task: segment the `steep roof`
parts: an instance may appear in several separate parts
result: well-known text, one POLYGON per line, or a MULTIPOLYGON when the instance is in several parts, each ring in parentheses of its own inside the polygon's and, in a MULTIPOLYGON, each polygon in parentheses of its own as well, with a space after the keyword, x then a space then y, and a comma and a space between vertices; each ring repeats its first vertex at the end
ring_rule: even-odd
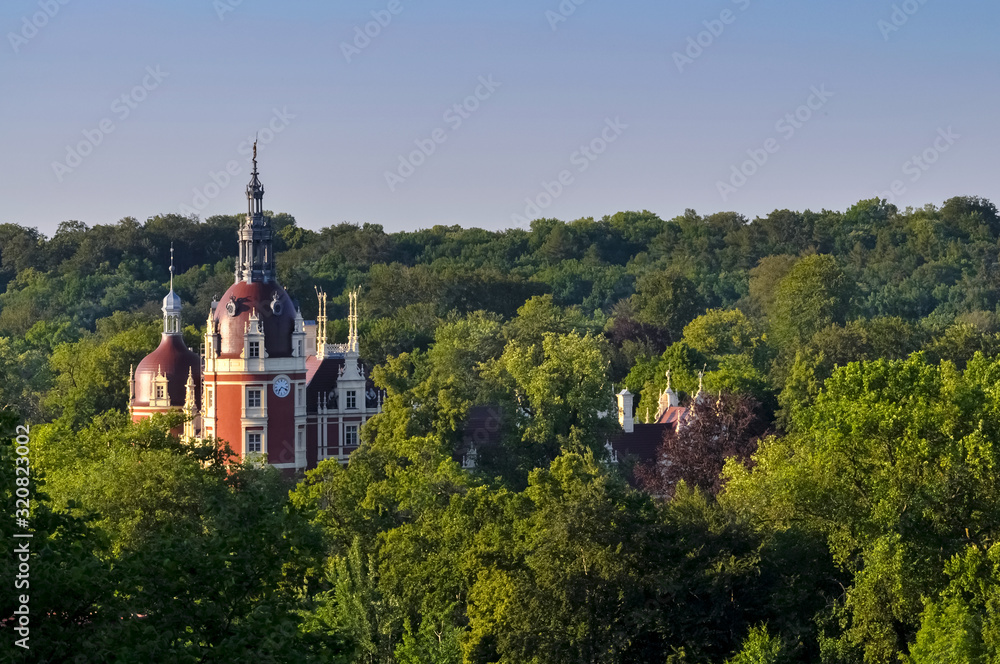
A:
POLYGON ((149 404, 152 393, 153 380, 159 371, 167 377, 167 391, 171 406, 182 407, 185 401, 188 376, 192 373, 197 386, 196 395, 200 395, 201 375, 201 358, 187 347, 181 335, 175 334, 162 334, 159 346, 141 361, 135 371, 135 394, 132 402, 132 406, 145 406, 149 404))
POLYGON ((632 433, 627 433, 623 431, 616 432, 611 438, 610 442, 620 458, 627 456, 644 463, 655 460, 659 449, 665 439, 675 433, 675 425, 658 423, 650 424, 642 424, 636 423, 632 433))
POLYGON ((683 421, 687 417, 688 409, 687 407, 677 406, 666 408, 657 418, 654 424, 667 424, 676 425, 679 421, 683 421))
POLYGON ((264 347, 269 357, 292 357, 292 337, 295 327, 296 309, 291 299, 281 286, 272 282, 258 282, 248 283, 240 281, 233 284, 225 293, 214 313, 214 318, 218 323, 221 336, 221 351, 218 357, 227 358, 239 357, 244 348, 244 336, 251 314, 254 310, 261 321, 264 333, 264 347))
MULTIPOLYGON (((341 371, 345 364, 344 357, 331 357, 320 359, 315 356, 308 356, 306 360, 306 401, 307 411, 311 413, 316 411, 318 402, 318 395, 332 393, 337 389, 341 371)), ((370 378, 366 376, 365 385, 365 405, 370 408, 378 404, 378 395, 373 382, 370 378)))

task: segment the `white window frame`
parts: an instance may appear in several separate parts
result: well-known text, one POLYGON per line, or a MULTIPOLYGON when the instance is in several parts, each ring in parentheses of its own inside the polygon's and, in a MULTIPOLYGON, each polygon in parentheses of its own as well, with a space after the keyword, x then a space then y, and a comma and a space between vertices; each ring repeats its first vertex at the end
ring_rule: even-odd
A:
POLYGON ((344 447, 359 447, 359 426, 356 424, 345 424, 344 431, 344 447))
POLYGON ((263 453, 264 447, 264 436, 262 431, 248 431, 246 434, 246 438, 245 449, 247 454, 259 454, 263 453), (256 443, 260 448, 256 450, 251 449, 252 444, 251 440, 255 436, 257 439, 256 443))

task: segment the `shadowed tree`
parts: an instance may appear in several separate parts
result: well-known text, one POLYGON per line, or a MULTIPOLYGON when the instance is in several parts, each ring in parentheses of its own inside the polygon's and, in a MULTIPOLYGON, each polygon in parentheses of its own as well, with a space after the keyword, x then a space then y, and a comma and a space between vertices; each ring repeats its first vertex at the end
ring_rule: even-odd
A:
POLYGON ((689 412, 689 417, 677 432, 671 431, 665 436, 655 461, 637 469, 636 474, 642 487, 653 495, 668 497, 673 496, 680 481, 716 496, 723 487, 722 471, 729 458, 748 465, 761 437, 767 434, 767 423, 759 416, 759 404, 749 396, 724 394, 715 399, 705 396, 700 397, 689 412))

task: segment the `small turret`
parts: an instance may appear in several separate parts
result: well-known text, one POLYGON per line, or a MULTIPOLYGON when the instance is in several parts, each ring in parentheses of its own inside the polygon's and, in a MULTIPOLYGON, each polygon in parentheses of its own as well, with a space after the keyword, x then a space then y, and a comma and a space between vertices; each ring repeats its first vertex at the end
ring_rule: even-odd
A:
POLYGON ((671 372, 669 369, 665 374, 667 383, 666 388, 660 395, 658 403, 658 409, 656 417, 657 421, 668 409, 679 406, 679 400, 678 396, 671 386, 671 372))
POLYGON ((185 388, 186 392, 183 410, 185 417, 183 438, 187 441, 191 441, 195 439, 196 435, 195 418, 197 411, 197 398, 196 391, 197 387, 194 379, 193 368, 189 368, 189 373, 185 388))

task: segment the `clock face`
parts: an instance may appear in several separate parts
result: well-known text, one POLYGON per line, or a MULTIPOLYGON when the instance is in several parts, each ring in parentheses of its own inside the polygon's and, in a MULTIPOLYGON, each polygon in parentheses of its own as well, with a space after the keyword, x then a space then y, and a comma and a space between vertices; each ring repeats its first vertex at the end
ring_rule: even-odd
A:
POLYGON ((276 396, 280 398, 286 397, 289 393, 291 388, 289 379, 285 377, 278 377, 273 382, 273 391, 276 396))

